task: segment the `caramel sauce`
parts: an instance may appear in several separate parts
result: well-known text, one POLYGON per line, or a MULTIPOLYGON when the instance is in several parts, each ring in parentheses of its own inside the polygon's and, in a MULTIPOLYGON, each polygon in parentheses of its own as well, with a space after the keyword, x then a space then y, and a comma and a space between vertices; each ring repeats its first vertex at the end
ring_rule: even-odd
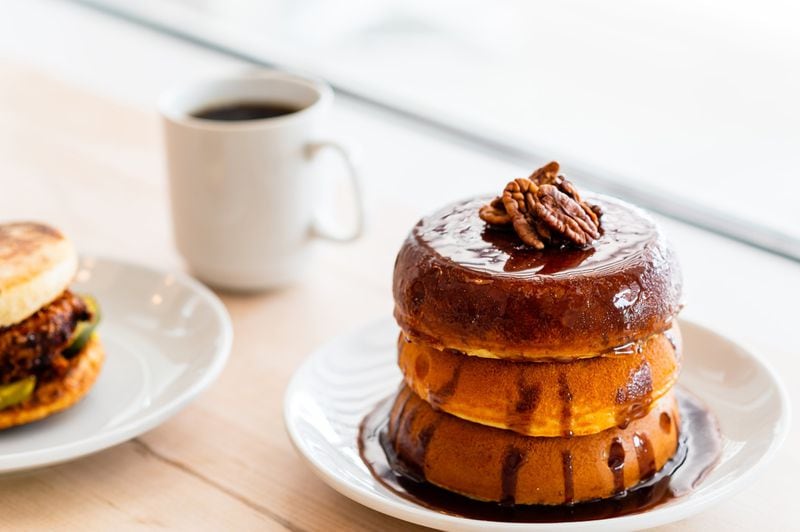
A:
POLYGON ((564 451, 562 454, 562 468, 564 480, 564 504, 571 505, 574 501, 574 473, 572 461, 572 455, 570 451, 564 451))
POLYGON ((518 394, 518 398, 514 408, 516 413, 527 413, 535 411, 540 395, 540 386, 537 384, 528 384, 524 376, 524 368, 520 368, 520 374, 517 382, 518 394))
POLYGON ((525 457, 523 453, 515 447, 511 446, 507 450, 504 456, 501 475, 502 490, 501 505, 509 506, 515 503, 517 480, 519 470, 523 464, 525 457))
POLYGON ((419 435, 419 440, 420 444, 419 447, 421 456, 415 457, 414 462, 417 463, 425 463, 425 457, 429 445, 437 428, 437 423, 433 423, 423 428, 419 435))
POLYGON ((624 404, 632 402, 640 402, 649 398, 653 390, 652 372, 649 364, 645 359, 639 367, 631 371, 624 387, 618 389, 616 394, 615 401, 618 404, 624 404))
POLYGON ((660 419, 659 421, 661 429, 668 434, 671 429, 672 422, 669 413, 664 412, 660 415, 660 419))
POLYGON ((401 420, 406 419, 403 417, 405 413, 408 403, 411 398, 411 394, 407 394, 397 410, 397 414, 393 416, 390 416, 388 422, 389 430, 396 430, 396 424, 401 420))
MULTIPOLYGON (((602 223, 604 234, 589 247, 577 248, 572 246, 554 247, 536 250, 524 244, 513 230, 491 227, 478 218, 478 209, 492 198, 480 198, 459 204, 435 223, 417 227, 420 240, 426 243, 443 257, 451 259, 455 264, 480 272, 495 274, 505 274, 521 278, 528 278, 534 275, 571 275, 601 271, 610 266, 630 260, 642 251, 646 243, 657 236, 657 228, 651 220, 629 206, 623 207, 608 198, 597 199, 592 196, 591 201, 600 204, 603 210, 602 223)), ((626 293, 618 295, 620 305, 631 305, 640 292, 632 286, 626 293)))
POLYGON ((464 361, 460 360, 456 366, 451 377, 442 387, 435 391, 429 391, 428 396, 428 400, 432 407, 437 410, 454 394, 460 378, 463 367, 464 361))
MULTIPOLYGON (((389 415, 394 397, 382 401, 361 422, 358 438, 360 456, 376 480, 398 496, 433 511, 464 518, 505 522, 550 523, 596 520, 640 513, 661 505, 669 505, 676 499, 694 491, 718 462, 721 451, 721 437, 715 419, 702 402, 684 390, 676 389, 682 420, 682 427, 678 450, 670 461, 660 470, 630 489, 624 490, 624 449, 616 437, 609 442, 608 466, 614 473, 618 495, 612 498, 557 506, 527 505, 513 505, 519 470, 528 458, 512 446, 505 453, 502 468, 503 504, 478 501, 453 493, 425 482, 423 471, 410 470, 397 456, 388 438, 389 415)), ((562 463, 566 500, 571 499, 573 467, 572 457, 564 453, 562 463)), ((641 451, 636 450, 640 469, 649 471, 652 449, 648 450, 648 442, 640 436, 641 451)), ((665 431, 673 430, 671 416, 662 416, 660 426, 665 431)), ((435 432, 433 427, 427 440, 425 448, 435 432)))
POLYGON ((627 428, 630 422, 645 416, 648 412, 647 406, 649 406, 649 402, 646 404, 640 402, 636 402, 627 406, 625 410, 621 411, 617 418, 617 424, 618 428, 623 429, 627 428))
POLYGON ((612 440, 609 450, 609 456, 607 464, 609 468, 612 472, 614 477, 614 493, 619 494, 625 491, 624 473, 625 457, 625 451, 621 439, 617 437, 612 440))
POLYGON ((647 479, 654 475, 656 471, 656 465, 655 456, 652 444, 647 436, 644 434, 635 433, 633 437, 633 442, 639 468, 639 475, 641 479, 647 479))
POLYGON ((430 363, 427 357, 421 356, 416 359, 414 366, 414 374, 418 380, 424 380, 428 373, 430 367, 430 363))
POLYGON ((572 437, 574 432, 570 429, 572 425, 571 421, 572 417, 571 409, 573 396, 568 384, 565 373, 561 373, 558 380, 559 384, 559 397, 562 403, 561 414, 562 435, 565 437, 572 437))
POLYGON ((541 387, 537 384, 528 384, 525 378, 524 367, 520 367, 517 383, 517 399, 512 412, 507 413, 507 422, 512 429, 517 429, 524 432, 530 425, 534 414, 538 405, 541 393, 541 387))

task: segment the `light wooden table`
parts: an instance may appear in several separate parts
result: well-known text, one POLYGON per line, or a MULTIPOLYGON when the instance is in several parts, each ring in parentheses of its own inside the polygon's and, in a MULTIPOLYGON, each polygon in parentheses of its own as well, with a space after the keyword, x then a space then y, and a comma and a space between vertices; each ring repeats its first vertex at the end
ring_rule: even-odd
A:
MULTIPOLYGON (((389 530, 414 528, 353 503, 323 484, 294 452, 284 431, 281 415, 283 391, 292 373, 308 352, 337 334, 391 312, 390 278, 394 255, 405 234, 418 217, 444 202, 487 190, 526 170, 475 152, 356 103, 339 100, 330 121, 332 134, 358 138, 364 148, 371 221, 365 238, 351 245, 323 244, 305 281, 273 293, 250 296, 220 294, 233 317, 235 336, 231 360, 218 381, 194 403, 160 427, 125 444, 70 463, 0 479, 0 529, 123 529, 143 527, 194 530, 389 530)), ((40 1, 11 3, 17 17, 0 19, 0 219, 41 218, 64 228, 84 251, 127 259, 163 269, 183 268, 171 242, 158 119, 151 104, 156 94, 172 82, 201 74, 233 72, 242 65, 69 5, 40 1)), ((797 402, 800 366, 794 341, 800 300, 800 266, 670 221, 664 221, 683 261, 690 304, 685 314, 765 353, 787 381, 793 401, 797 402)), ((794 478, 800 474, 800 465, 793 450, 800 442, 795 429, 777 459, 749 489, 692 519, 665 528, 675 530, 794 529, 794 478)))

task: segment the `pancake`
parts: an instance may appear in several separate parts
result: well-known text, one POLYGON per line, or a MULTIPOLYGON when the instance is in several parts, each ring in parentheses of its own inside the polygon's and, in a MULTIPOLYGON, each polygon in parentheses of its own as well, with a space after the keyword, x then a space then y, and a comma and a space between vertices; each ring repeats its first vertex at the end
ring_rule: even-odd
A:
POLYGON ((57 298, 67 287, 77 271, 77 254, 71 242, 58 230, 43 224, 28 222, 0 224, 0 328, 9 326, 24 320, 57 298))
POLYGON ((632 422, 624 429, 616 427, 596 434, 569 438, 528 437, 513 432, 466 421, 434 409, 408 388, 402 387, 390 413, 388 440, 396 459, 409 474, 443 488, 475 499, 513 504, 540 504, 555 505, 610 497, 632 487, 662 468, 677 450, 680 419, 673 394, 669 393, 656 402, 649 414, 632 422))
POLYGON ((419 221, 402 246, 395 263, 393 287, 396 320, 407 336, 439 349, 451 349, 481 357, 515 359, 570 359, 591 357, 669 329, 681 305, 682 279, 676 259, 657 224, 641 210, 622 201, 602 196, 589 196, 590 201, 602 208, 602 235, 588 247, 550 247, 539 251, 523 244, 514 232, 486 225, 478 216, 479 209, 492 198, 480 198, 457 203, 419 221))
POLYGON ((71 359, 69 367, 63 372, 54 378, 38 383, 31 396, 23 402, 11 407, 0 410, 0 430, 36 421, 71 407, 83 398, 92 387, 102 367, 105 357, 104 350, 97 336, 93 335, 81 351, 71 359))
POLYGON ((629 352, 565 362, 525 362, 468 356, 452 350, 441 351, 419 341, 408 340, 401 333, 398 343, 398 362, 408 386, 419 396, 435 407, 460 418, 533 436, 587 435, 625 424, 648 413, 651 405, 671 389, 678 377, 681 351, 680 333, 676 323, 667 333, 654 334, 641 343, 629 346, 629 352))

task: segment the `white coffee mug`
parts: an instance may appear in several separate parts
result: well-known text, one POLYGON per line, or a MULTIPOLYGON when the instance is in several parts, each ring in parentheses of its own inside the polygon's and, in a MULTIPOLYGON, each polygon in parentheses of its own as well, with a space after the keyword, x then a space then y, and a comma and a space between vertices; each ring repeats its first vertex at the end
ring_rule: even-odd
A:
POLYGON ((278 72, 266 72, 254 76, 198 82, 166 92, 158 102, 164 125, 174 233, 177 247, 194 274, 211 285, 230 289, 253 290, 277 287, 297 279, 308 263, 313 239, 319 237, 343 241, 357 238, 362 231, 363 215, 357 171, 349 154, 339 143, 319 139, 319 126, 333 98, 332 90, 324 83, 278 72), (351 179, 357 207, 355 228, 343 235, 321 227, 317 219, 319 203, 315 193, 320 177, 312 160, 318 152, 329 148, 341 155, 351 179), (298 110, 278 117, 235 121, 220 121, 192 116, 203 110, 238 103, 263 103, 283 105, 298 110))

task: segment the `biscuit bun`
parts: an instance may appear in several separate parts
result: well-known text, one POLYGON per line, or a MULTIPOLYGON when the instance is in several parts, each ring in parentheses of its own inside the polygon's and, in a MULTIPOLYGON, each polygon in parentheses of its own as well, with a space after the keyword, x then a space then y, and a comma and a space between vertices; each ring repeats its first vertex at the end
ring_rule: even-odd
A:
POLYGON ((67 287, 72 280, 77 270, 77 255, 73 245, 60 231, 44 224, 28 222, 0 224, 0 328, 5 327, 21 322, 57 298, 67 287))

